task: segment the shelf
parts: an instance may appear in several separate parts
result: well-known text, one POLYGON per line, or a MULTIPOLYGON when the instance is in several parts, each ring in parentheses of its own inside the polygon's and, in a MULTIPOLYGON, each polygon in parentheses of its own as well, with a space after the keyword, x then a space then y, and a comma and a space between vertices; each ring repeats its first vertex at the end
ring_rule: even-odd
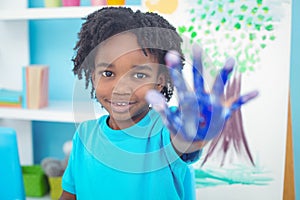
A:
POLYGON ((10 108, 0 107, 0 118, 11 119, 28 120, 35 121, 33 120, 40 121, 65 122, 70 122, 74 123, 74 122, 78 123, 86 120, 93 119, 97 118, 107 113, 104 109, 100 107, 99 103, 89 102, 78 102, 56 101, 49 102, 49 106, 41 109, 30 109, 14 108, 10 108))
MULTIPOLYGON (((33 8, 14 10, 10 10, 6 9, 4 10, 0 10, 0 20, 29 20, 50 19, 63 19, 80 18, 85 17, 89 14, 99 9, 105 7, 103 6, 77 6, 75 7, 66 7, 44 8, 33 8)), ((129 6, 134 10, 142 9, 141 8, 141 6, 129 6)))
POLYGON ((26 200, 51 200, 51 198, 49 194, 46 195, 42 197, 26 197, 26 200))

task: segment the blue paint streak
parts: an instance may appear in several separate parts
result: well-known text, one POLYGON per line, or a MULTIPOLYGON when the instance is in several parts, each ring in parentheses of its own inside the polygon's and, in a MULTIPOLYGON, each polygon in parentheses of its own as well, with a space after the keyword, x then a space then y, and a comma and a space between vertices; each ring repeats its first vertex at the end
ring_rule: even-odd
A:
POLYGON ((290 94, 291 98, 292 116, 293 143, 294 153, 294 163, 295 185, 295 192, 296 200, 300 200, 300 170, 299 172, 300 166, 300 147, 299 143, 300 139, 300 94, 299 92, 300 88, 300 58, 299 56, 300 48, 300 1, 292 1, 292 25, 291 60, 290 83, 290 94))

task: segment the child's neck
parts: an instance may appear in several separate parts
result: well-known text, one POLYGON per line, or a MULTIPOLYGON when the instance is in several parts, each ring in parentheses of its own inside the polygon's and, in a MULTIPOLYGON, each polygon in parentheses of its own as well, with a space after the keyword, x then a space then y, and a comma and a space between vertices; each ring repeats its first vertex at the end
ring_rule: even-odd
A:
POLYGON ((116 120, 110 115, 107 121, 108 126, 112 129, 117 130, 125 129, 130 127, 136 124, 146 116, 150 109, 150 108, 144 111, 136 117, 126 120, 116 120))

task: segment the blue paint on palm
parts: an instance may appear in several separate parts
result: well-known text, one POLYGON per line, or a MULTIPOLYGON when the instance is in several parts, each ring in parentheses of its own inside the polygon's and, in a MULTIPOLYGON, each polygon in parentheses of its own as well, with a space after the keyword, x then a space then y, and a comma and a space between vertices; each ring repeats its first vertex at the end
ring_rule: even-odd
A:
POLYGON ((226 105, 224 95, 224 89, 228 79, 229 75, 232 71, 235 64, 234 59, 231 58, 226 61, 223 68, 217 77, 213 86, 212 93, 207 93, 204 87, 203 70, 201 50, 197 45, 193 49, 193 63, 194 85, 194 91, 190 91, 187 87, 181 72, 182 68, 179 55, 177 52, 171 51, 166 55, 166 63, 173 81, 174 85, 177 89, 179 105, 177 109, 170 109, 167 105, 163 96, 156 91, 150 91, 146 96, 147 101, 152 104, 154 109, 160 113, 166 125, 173 134, 180 134, 188 141, 199 141, 210 140, 218 135, 222 130, 226 121, 234 110, 239 109, 244 104, 258 95, 257 91, 252 92, 238 98, 228 105, 226 105))

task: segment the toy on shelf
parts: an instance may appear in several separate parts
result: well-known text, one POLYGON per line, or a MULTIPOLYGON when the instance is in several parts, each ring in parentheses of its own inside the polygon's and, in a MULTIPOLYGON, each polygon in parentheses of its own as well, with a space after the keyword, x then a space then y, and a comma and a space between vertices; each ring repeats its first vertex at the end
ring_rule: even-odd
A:
POLYGON ((11 128, 4 127, 0 127, 0 184, 0 199, 14 199, 25 200, 25 194, 20 163, 19 158, 17 138, 15 130, 11 128))
POLYGON ((107 5, 107 4, 106 0, 91 0, 91 5, 94 6, 100 6, 107 5))
POLYGON ((31 165, 29 166, 22 166, 23 182, 24 180, 25 193, 27 197, 41 197, 45 195, 49 190, 49 186, 47 180, 47 178, 44 173, 41 166, 39 165, 31 165))
POLYGON ((60 7, 62 4, 61 0, 44 0, 44 6, 47 7, 60 7))
POLYGON ((62 5, 65 6, 80 6, 80 0, 62 0, 62 5))
POLYGON ((65 159, 63 160, 62 160, 55 158, 48 157, 43 159, 41 163, 41 165, 45 173, 48 177, 48 179, 50 187, 50 195, 52 200, 57 200, 59 199, 62 192, 61 182, 62 180, 62 176, 65 170, 72 147, 72 141, 68 141, 64 143, 63 147, 63 151, 65 155, 65 159))
POLYGON ((124 0, 107 0, 107 5, 125 5, 126 1, 124 0))

